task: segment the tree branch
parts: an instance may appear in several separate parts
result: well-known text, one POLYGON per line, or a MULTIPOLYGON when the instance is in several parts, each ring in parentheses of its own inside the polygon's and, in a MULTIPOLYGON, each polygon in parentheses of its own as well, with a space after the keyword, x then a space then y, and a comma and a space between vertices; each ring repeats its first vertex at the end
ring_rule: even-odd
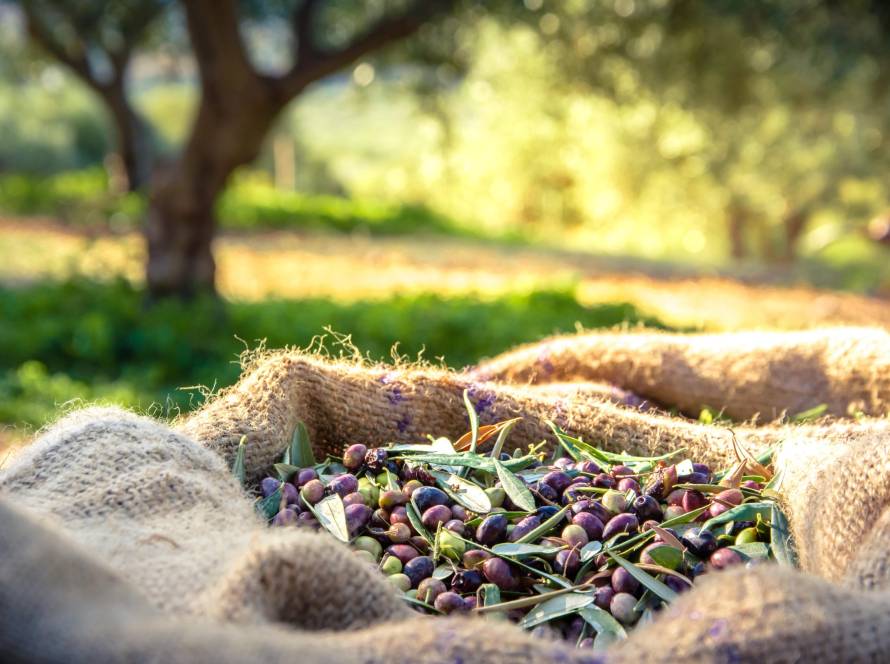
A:
POLYGON ((71 70, 84 82, 90 87, 98 91, 102 90, 102 84, 95 76, 86 57, 86 49, 83 43, 79 42, 79 53, 72 53, 56 40, 50 31, 40 18, 27 3, 23 3, 23 8, 27 22, 27 27, 30 37, 53 57, 71 70))
POLYGON ((293 30, 296 41, 295 58, 295 62, 304 62, 311 59, 315 53, 315 45, 312 33, 313 22, 319 5, 318 0, 304 0, 293 15, 293 30))
MULTIPOLYGON (((437 14, 452 8, 456 5, 456 0, 418 0, 407 10, 395 16, 384 16, 339 49, 324 50, 312 49, 303 58, 299 58, 289 72, 278 81, 286 98, 292 98, 308 85, 349 65, 363 56, 410 36, 419 30, 423 25, 437 14)), ((314 4, 313 0, 309 0, 300 7, 294 22, 299 25, 299 13, 307 14, 310 10, 306 6, 314 4)), ((307 23, 304 28, 312 27, 307 23)), ((311 38, 307 41, 312 44, 311 38)))

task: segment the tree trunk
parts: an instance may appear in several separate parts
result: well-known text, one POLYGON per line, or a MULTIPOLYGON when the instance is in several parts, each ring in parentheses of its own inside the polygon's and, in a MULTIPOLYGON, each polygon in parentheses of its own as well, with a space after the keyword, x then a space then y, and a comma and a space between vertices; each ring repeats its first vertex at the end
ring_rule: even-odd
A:
POLYGON ((118 79, 97 89, 106 105, 115 128, 116 145, 127 180, 127 191, 138 191, 147 187, 150 181, 152 165, 152 147, 148 127, 131 106, 125 92, 122 79, 118 79))
POLYGON ((797 255, 798 244, 809 220, 809 214, 804 208, 791 208, 783 218, 782 222, 785 236, 785 240, 783 248, 782 259, 786 262, 793 262, 797 255))
POLYGON ((729 207, 727 214, 727 228, 731 257, 735 260, 741 260, 747 257, 747 247, 745 241, 745 229, 747 225, 747 214, 743 206, 733 202, 729 207))
POLYGON ((148 252, 146 268, 146 282, 151 297, 170 296, 189 297, 201 292, 215 292, 215 263, 212 251, 212 242, 216 228, 215 203, 235 168, 254 160, 259 152, 264 138, 282 105, 260 89, 244 92, 237 99, 203 98, 188 142, 178 159, 168 168, 159 171, 153 179, 145 230, 148 252), (244 103, 251 103, 250 113, 243 108, 244 103))

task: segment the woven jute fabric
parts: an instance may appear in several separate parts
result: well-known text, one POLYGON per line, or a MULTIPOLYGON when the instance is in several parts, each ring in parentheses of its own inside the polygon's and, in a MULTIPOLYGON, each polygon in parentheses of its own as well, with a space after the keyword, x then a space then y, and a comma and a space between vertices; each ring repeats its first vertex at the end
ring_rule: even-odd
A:
POLYGON ((253 361, 240 382, 173 427, 114 408, 91 408, 70 414, 41 435, 0 473, 0 655, 12 661, 281 661, 360 662, 657 661, 885 661, 890 659, 890 509, 890 421, 868 418, 801 425, 725 426, 705 425, 619 403, 629 395, 608 400, 602 385, 556 382, 539 386, 483 381, 478 373, 409 366, 383 367, 292 352, 267 355, 253 361), (256 516, 250 500, 229 472, 238 440, 247 435, 247 474, 255 481, 279 458, 299 419, 306 423, 318 453, 339 452, 346 444, 421 440, 428 433, 456 438, 469 428, 463 397, 465 389, 483 424, 521 415, 510 445, 523 446, 549 438, 549 421, 606 449, 649 454, 686 448, 688 456, 722 467, 735 461, 733 437, 754 454, 776 446, 786 510, 800 555, 801 571, 770 565, 709 575, 647 625, 604 653, 575 651, 562 644, 534 639, 502 621, 422 617, 407 608, 384 579, 332 538, 300 529, 268 529, 256 516))
POLYGON ((655 332, 651 330, 559 336, 526 345, 482 363, 471 374, 480 380, 495 380, 523 384, 576 381, 605 381, 697 417, 703 406, 722 411, 733 419, 773 420, 785 414, 793 415, 824 404, 828 415, 841 416, 860 413, 881 417, 890 411, 890 333, 880 328, 836 328, 791 332, 748 332, 686 335, 655 332))

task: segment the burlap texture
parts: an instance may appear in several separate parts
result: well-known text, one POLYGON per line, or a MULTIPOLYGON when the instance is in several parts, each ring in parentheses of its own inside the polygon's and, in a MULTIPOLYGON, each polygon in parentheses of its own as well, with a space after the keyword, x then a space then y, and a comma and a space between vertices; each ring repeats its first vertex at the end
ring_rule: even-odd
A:
MULTIPOLYGON (((602 388, 578 385, 525 386, 481 382, 477 376, 427 368, 369 366, 288 352, 258 360, 240 383, 171 429, 162 424, 115 409, 90 409, 68 416, 46 432, 0 474, 0 492, 17 507, 0 506, 0 652, 42 661, 366 661, 596 661, 592 655, 531 638, 511 626, 470 620, 421 618, 402 605, 386 582, 330 538, 301 531, 268 531, 228 471, 240 435, 248 435, 248 472, 256 479, 280 456, 298 418, 306 422, 318 451, 338 450, 348 443, 414 440, 426 433, 456 437, 468 428, 461 392, 468 388, 483 423, 523 415, 512 444, 524 445, 547 437, 547 418, 605 448, 655 454, 686 446, 691 456, 721 466, 734 460, 729 431, 601 401, 602 388)), ((603 655, 607 661, 833 661, 881 661, 890 658, 890 588, 886 571, 890 528, 890 425, 886 420, 868 419, 827 424, 735 428, 735 435, 754 453, 781 442, 777 463, 785 472, 786 507, 800 552, 803 573, 771 566, 707 577, 655 621, 603 655)))
POLYGON ((786 413, 792 415, 825 403, 829 415, 846 416, 856 412, 883 417, 890 409, 890 333, 880 328, 836 328, 793 332, 749 332, 684 335, 648 331, 601 333, 560 336, 520 347, 481 364, 471 374, 479 380, 495 380, 523 384, 576 381, 605 381, 697 417, 703 406, 719 409, 737 421, 755 418, 772 420, 786 413))

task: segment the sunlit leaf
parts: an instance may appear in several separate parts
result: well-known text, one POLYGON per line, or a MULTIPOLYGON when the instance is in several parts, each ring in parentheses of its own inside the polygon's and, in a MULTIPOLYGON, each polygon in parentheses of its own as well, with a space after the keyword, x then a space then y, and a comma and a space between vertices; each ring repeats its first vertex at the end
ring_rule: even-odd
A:
POLYGON ((511 472, 496 458, 491 458, 493 463, 498 477, 504 490, 514 504, 521 509, 530 512, 536 510, 536 505, 534 497, 521 479, 518 478, 511 472))
POLYGON ((671 589, 665 584, 641 569, 637 566, 618 555, 607 551, 607 554, 617 563, 623 567, 642 585, 661 599, 667 602, 671 602, 676 599, 677 593, 671 589))
POLYGON ((591 594, 567 593, 548 600, 537 605, 526 614, 519 623, 520 628, 530 629, 540 624, 577 612, 593 603, 595 597, 591 594))
POLYGON ((346 520, 344 504, 340 495, 335 493, 323 499, 313 506, 310 504, 310 509, 323 527, 337 539, 343 542, 349 542, 349 534, 346 520))

